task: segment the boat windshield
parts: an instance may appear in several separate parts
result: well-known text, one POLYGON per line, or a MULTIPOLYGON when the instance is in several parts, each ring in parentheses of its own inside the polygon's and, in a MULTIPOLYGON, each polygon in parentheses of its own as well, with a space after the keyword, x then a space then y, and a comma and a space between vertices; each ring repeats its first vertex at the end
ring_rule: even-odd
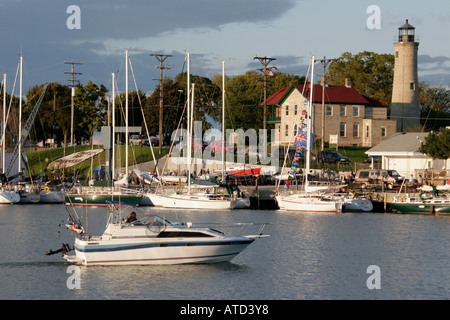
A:
POLYGON ((150 224, 154 226, 163 226, 172 225, 172 223, 165 219, 157 215, 147 215, 137 220, 140 221, 142 223, 146 224, 150 224))

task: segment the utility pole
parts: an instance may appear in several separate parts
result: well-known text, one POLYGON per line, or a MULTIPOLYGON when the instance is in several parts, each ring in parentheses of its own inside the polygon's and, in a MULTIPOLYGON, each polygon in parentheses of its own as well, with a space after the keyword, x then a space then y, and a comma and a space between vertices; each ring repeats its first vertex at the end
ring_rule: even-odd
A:
MULTIPOLYGON (((159 117, 159 147, 161 153, 161 151, 163 138, 163 128, 162 130, 163 124, 163 70, 167 69, 171 69, 171 66, 165 65, 163 65, 163 63, 167 58, 172 56, 173 55, 155 54, 150 54, 150 56, 153 56, 157 58, 160 64, 159 65, 155 65, 155 68, 160 69, 160 79, 159 77, 160 86, 159 84, 160 90, 160 96, 159 117)), ((155 80, 159 80, 157 79, 152 79, 155 80)))
POLYGON ((71 64, 71 72, 63 72, 66 74, 71 74, 71 80, 69 80, 71 83, 71 126, 70 141, 72 147, 74 144, 73 137, 74 139, 73 129, 74 111, 74 107, 75 87, 75 83, 76 81, 79 85, 79 80, 75 80, 75 76, 77 75, 81 75, 83 73, 75 72, 74 71, 74 65, 82 65, 82 63, 80 62, 74 62, 73 58, 71 62, 64 61, 64 64, 71 64))
POLYGON ((263 127, 264 131, 264 150, 266 153, 267 149, 266 147, 267 143, 267 130, 266 132, 267 126, 267 75, 274 76, 272 70, 273 69, 277 70, 277 68, 276 67, 272 65, 271 67, 268 66, 270 62, 271 62, 277 59, 276 58, 272 58, 255 56, 252 60, 258 60, 263 64, 263 68, 256 69, 262 72, 263 72, 264 78, 264 113, 263 111, 264 117, 263 127))
POLYGON ((335 59, 327 59, 324 55, 324 58, 315 60, 314 62, 321 62, 321 63, 323 67, 323 71, 322 78, 321 82, 322 86, 322 114, 321 137, 322 135, 321 142, 321 148, 322 152, 324 150, 325 130, 325 89, 326 83, 328 76, 326 73, 326 68, 330 62, 334 60, 335 59))

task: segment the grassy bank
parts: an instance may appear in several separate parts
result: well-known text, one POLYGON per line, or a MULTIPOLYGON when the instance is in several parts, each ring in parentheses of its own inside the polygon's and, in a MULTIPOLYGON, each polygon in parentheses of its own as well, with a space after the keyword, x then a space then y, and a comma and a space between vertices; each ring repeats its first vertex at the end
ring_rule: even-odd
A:
MULTIPOLYGON (((52 149, 48 148, 37 151, 27 152, 27 156, 29 164, 29 169, 33 176, 47 175, 51 174, 46 172, 47 165, 53 161, 73 153, 94 148, 95 149, 102 148, 101 144, 92 146, 78 146, 62 148, 56 148, 52 149)), ((367 155, 364 153, 370 148, 356 147, 340 147, 337 151, 353 160, 351 165, 346 165, 326 164, 322 166, 318 164, 313 163, 311 168, 328 168, 332 170, 345 171, 355 171, 368 165, 363 163, 367 155)), ((105 152, 103 151, 93 159, 89 159, 73 167, 67 169, 65 173, 70 174, 78 171, 80 176, 88 176, 91 168, 95 168, 105 163, 105 152)), ((129 146, 129 165, 139 164, 145 162, 152 161, 153 159, 150 147, 144 146, 129 146)), ((125 146, 120 145, 116 147, 116 167, 125 167, 125 146)), ((159 153, 159 148, 153 148, 156 158, 159 153)), ((166 154, 168 149, 164 148, 162 151, 162 156, 166 154)), ((335 150, 335 148, 330 148, 326 150, 335 150)), ((279 164, 282 165, 282 160, 279 164)))
MULTIPOLYGON (((95 145, 93 146, 80 146, 56 148, 51 149, 49 148, 37 151, 27 152, 27 156, 29 165, 29 170, 33 176, 45 175, 47 166, 53 161, 73 153, 94 148, 95 149, 104 148, 100 145, 95 145)), ((78 171, 80 176, 87 176, 91 168, 95 168, 105 163, 105 150, 92 159, 89 159, 73 167, 67 169, 65 173, 70 174, 78 171)), ((144 162, 152 161, 153 159, 150 147, 144 146, 129 146, 129 165, 138 164, 144 162)), ((116 167, 121 167, 125 166, 125 155, 126 153, 124 144, 117 146, 115 151, 116 155, 116 167)), ((159 148, 152 148, 156 157, 158 157, 159 152, 159 148)), ((162 156, 167 153, 167 149, 162 149, 162 156)), ((51 173, 47 173, 48 176, 51 173)))

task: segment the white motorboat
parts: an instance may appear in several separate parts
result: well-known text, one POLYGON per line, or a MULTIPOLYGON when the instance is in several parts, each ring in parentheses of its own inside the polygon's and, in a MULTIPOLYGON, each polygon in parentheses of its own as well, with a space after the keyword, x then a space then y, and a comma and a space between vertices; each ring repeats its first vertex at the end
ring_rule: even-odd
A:
POLYGON ((84 265, 133 265, 166 264, 211 263, 229 261, 235 257, 251 244, 257 238, 268 237, 261 234, 266 224, 236 224, 241 232, 246 233, 253 227, 257 229, 255 235, 227 235, 220 231, 206 227, 197 227, 190 223, 183 224, 170 222, 163 218, 156 215, 150 215, 137 208, 128 206, 124 207, 113 203, 109 206, 111 210, 105 230, 101 236, 87 236, 84 232, 82 226, 76 219, 72 219, 72 224, 68 225, 68 229, 73 230, 76 236, 73 249, 65 243, 60 250, 46 252, 48 255, 60 252, 68 262, 84 265), (135 220, 131 219, 132 212, 137 213, 135 220), (76 251, 74 255, 67 254, 72 250, 76 251), (128 216, 128 220, 123 218, 128 216))
POLYGON ((335 197, 341 197, 343 202, 343 211, 346 212, 369 212, 373 210, 373 204, 371 200, 366 198, 358 197, 358 195, 349 193, 350 194, 339 195, 341 194, 335 194, 335 197))
POLYGON ((235 209, 245 209, 250 208, 251 204, 250 198, 241 196, 239 197, 233 195, 235 203, 234 208, 235 209))

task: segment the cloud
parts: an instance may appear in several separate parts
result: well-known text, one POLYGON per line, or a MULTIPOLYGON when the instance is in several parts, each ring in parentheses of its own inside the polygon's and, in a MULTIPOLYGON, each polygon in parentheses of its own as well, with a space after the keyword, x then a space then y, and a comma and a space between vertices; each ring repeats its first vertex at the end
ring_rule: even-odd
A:
MULTIPOLYGON (((136 64, 141 60, 143 64, 136 68, 136 72, 141 72, 147 88, 153 86, 155 81, 150 80, 158 74, 154 69, 154 61, 149 57, 149 53, 160 53, 165 50, 171 50, 174 55, 170 62, 178 64, 174 70, 181 70, 185 53, 184 50, 190 50, 187 35, 202 40, 201 36, 208 37, 208 33, 215 32, 214 36, 221 37, 220 31, 226 26, 236 24, 268 23, 278 19, 294 7, 297 0, 279 0, 275 3, 270 0, 189 0, 137 0, 129 1, 117 0, 99 1, 77 0, 44 0, 36 1, 14 0, 2 0, 0 7, 0 30, 2 30, 2 49, 0 53, 0 70, 9 74, 15 73, 19 54, 23 50, 24 58, 29 67, 31 85, 48 81, 67 83, 67 66, 62 62, 72 59, 83 62, 80 79, 100 80, 109 77, 112 68, 118 68, 122 63, 125 48, 129 49, 136 64), (68 30, 66 23, 71 14, 65 11, 71 4, 80 6, 81 30, 68 30)), ((210 51, 205 50, 206 42, 196 50, 196 54, 203 54, 201 66, 197 69, 207 71, 209 62, 211 70, 215 69, 217 54, 213 56, 214 48, 212 43, 210 51)))
POLYGON ((429 55, 419 55, 418 59, 418 63, 419 71, 442 70, 450 70, 450 57, 442 56, 432 57, 429 55))
MULTIPOLYGON (((224 0, 220 1, 200 0, 136 0, 124 2, 123 0, 94 1, 66 0, 15 1, 5 0, 2 6, 2 17, 1 22, 2 30, 14 31, 14 37, 22 38, 22 41, 30 38, 39 41, 91 40, 98 40, 107 38, 116 39, 138 39, 144 37, 153 37, 179 29, 210 28, 218 28, 222 25, 232 23, 270 21, 278 18, 294 6, 295 2, 291 0, 278 0, 275 5, 271 0, 224 0), (67 30, 66 23, 71 14, 66 13, 67 6, 77 4, 81 12, 81 30, 67 30)), ((9 32, 5 34, 8 39, 12 39, 13 35, 9 32)))
POLYGON ((448 86, 450 83, 450 74, 449 76, 450 68, 450 57, 443 56, 439 56, 433 57, 429 55, 418 55, 418 65, 419 81, 423 81, 431 85, 436 86, 448 86))

